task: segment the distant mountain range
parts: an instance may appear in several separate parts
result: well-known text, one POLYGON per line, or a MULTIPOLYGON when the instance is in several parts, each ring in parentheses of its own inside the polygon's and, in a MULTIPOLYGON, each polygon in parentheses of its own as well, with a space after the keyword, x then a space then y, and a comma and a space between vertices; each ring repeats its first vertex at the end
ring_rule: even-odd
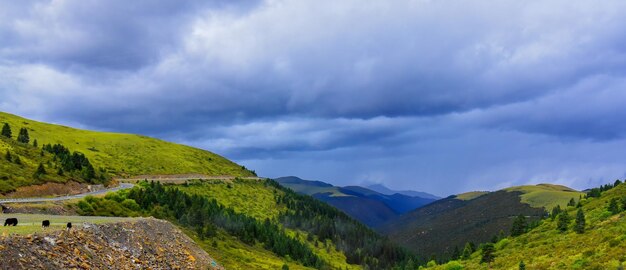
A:
POLYGON ((438 199, 438 197, 427 193, 412 191, 407 191, 395 192, 380 184, 373 187, 383 192, 360 186, 352 186, 340 187, 320 181, 304 180, 294 176, 275 178, 280 184, 302 194, 310 195, 320 200, 330 204, 369 226, 375 228, 398 217, 403 214, 432 202, 438 199), (418 195, 406 195, 408 194, 420 194, 418 195))
POLYGON ((432 199, 437 200, 442 198, 425 192, 422 192, 410 190, 401 190, 399 191, 390 189, 385 186, 381 184, 373 184, 366 186, 366 187, 371 190, 387 195, 400 194, 413 197, 418 197, 432 199))

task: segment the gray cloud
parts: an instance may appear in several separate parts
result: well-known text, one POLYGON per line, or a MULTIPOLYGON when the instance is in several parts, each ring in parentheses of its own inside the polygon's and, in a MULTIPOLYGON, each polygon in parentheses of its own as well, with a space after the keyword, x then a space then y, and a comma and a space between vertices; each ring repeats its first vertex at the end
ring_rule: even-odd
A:
POLYGON ((354 183, 361 181, 384 181, 400 187, 439 190, 439 184, 457 191, 497 186, 498 181, 515 184, 554 179, 580 187, 623 172, 608 145, 622 146, 626 131, 619 125, 626 114, 624 88, 626 65, 625 2, 552 1, 536 2, 370 1, 321 2, 317 1, 197 1, 173 2, 135 1, 129 3, 118 1, 0 1, 0 109, 31 117, 102 130, 134 132, 175 140, 217 151, 270 175, 291 174, 354 183), (575 160, 570 155, 591 155, 595 157, 575 160), (585 177, 583 169, 567 170, 571 167, 593 169, 585 177))

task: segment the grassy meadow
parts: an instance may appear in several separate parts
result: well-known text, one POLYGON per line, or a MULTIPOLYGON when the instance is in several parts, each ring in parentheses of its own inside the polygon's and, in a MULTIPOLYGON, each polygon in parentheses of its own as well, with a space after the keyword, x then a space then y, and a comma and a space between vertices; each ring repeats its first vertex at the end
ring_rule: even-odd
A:
POLYGON ((44 215, 40 214, 0 214, 0 227, 0 235, 4 236, 14 234, 29 234, 54 230, 60 230, 65 229, 68 222, 72 223, 73 228, 79 228, 83 226, 83 222, 96 224, 111 223, 130 220, 133 218, 115 217, 81 216, 44 215), (3 226, 6 218, 18 218, 18 226, 3 226), (51 224, 49 228, 42 228, 42 220, 49 220, 51 224))
POLYGON ((129 176, 145 174, 179 174, 196 173, 210 175, 254 176, 252 172, 239 165, 211 152, 179 144, 172 143, 140 135, 82 130, 64 126, 39 122, 0 112, 0 124, 8 123, 11 127, 15 138, 20 128, 27 128, 30 136, 31 142, 36 139, 40 147, 44 144, 54 144, 59 143, 64 145, 72 151, 79 151, 86 155, 95 167, 100 167, 117 176, 129 176))
POLYGON ((531 206, 537 208, 544 207, 549 210, 558 205, 561 207, 565 207, 572 198, 577 202, 581 196, 586 194, 564 186, 548 184, 540 184, 538 185, 532 185, 512 187, 504 190, 512 192, 517 191, 524 193, 520 196, 522 203, 527 203, 531 206))

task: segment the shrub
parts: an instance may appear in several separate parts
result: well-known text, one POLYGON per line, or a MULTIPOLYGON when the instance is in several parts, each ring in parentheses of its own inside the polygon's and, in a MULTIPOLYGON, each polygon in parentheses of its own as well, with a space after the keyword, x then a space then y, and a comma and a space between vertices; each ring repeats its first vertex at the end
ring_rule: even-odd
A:
POLYGON ((448 270, 460 270, 464 269, 463 265, 462 265, 457 261, 450 261, 445 265, 445 269, 448 270))

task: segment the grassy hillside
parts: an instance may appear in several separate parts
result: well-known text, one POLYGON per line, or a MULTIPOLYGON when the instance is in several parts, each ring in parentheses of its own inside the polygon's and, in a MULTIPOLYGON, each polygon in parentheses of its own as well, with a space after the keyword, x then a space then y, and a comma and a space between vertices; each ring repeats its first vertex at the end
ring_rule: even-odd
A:
MULTIPOLYGON (((265 181, 242 179, 238 179, 231 183, 220 181, 192 181, 187 185, 178 187, 183 191, 215 199, 223 205, 236 211, 253 217, 261 221, 267 219, 279 221, 280 214, 288 210, 288 206, 275 202, 278 196, 285 195, 283 191, 265 183, 265 181)), ((264 255, 267 251, 249 246, 241 250, 245 244, 233 242, 234 238, 230 240, 223 236, 220 240, 228 240, 224 242, 218 240, 218 246, 223 245, 222 250, 213 249, 209 251, 217 252, 221 257, 230 258, 245 258, 237 263, 233 262, 229 258, 225 265, 228 269, 232 267, 243 269, 249 269, 257 267, 264 268, 272 268, 281 261, 271 260, 272 256, 268 257, 259 254, 255 256, 253 250, 264 255), (229 246, 238 248, 228 249, 229 246)), ((345 255, 335 247, 332 241, 319 241, 319 239, 307 239, 308 232, 300 230, 286 228, 287 232, 293 236, 298 236, 301 241, 306 243, 316 254, 335 269, 360 269, 360 266, 347 263, 345 255)))
POLYGON ((65 183, 71 179, 71 174, 66 174, 62 176, 56 173, 55 163, 51 154, 47 153, 42 154, 42 150, 29 144, 19 143, 15 140, 0 136, 0 196, 9 192, 15 191, 15 189, 19 187, 50 182, 65 183), (41 175, 41 177, 35 178, 34 176, 39 164, 43 164, 45 168, 49 173, 41 175), (11 157, 9 161, 7 157, 7 151, 11 157))
POLYGON ((252 172, 216 154, 203 150, 183 145, 167 142, 161 140, 139 135, 104 132, 95 132, 39 122, 0 112, 0 124, 8 123, 11 127, 15 137, 20 128, 27 128, 32 142, 35 138, 40 146, 44 144, 63 144, 72 151, 78 151, 84 153, 94 165, 105 169, 114 175, 120 176, 150 174, 184 174, 193 173, 213 175, 252 176, 252 172))
POLYGON ((514 187, 495 192, 470 192, 440 200, 408 213, 382 226, 381 230, 389 235, 392 239, 426 258, 433 256, 440 258, 447 258, 455 254, 455 249, 462 250, 465 244, 469 242, 478 243, 486 242, 501 235, 508 235, 511 229, 513 218, 521 214, 527 216, 530 221, 538 221, 549 210, 554 206, 566 207, 568 202, 572 199, 578 200, 582 193, 563 186, 543 184, 534 186, 524 186, 514 187))
POLYGON ((578 209, 572 206, 565 208, 571 218, 565 233, 557 230, 558 219, 544 219, 539 226, 520 236, 504 238, 495 244, 495 260, 491 264, 489 268, 487 263, 480 263, 481 255, 480 251, 475 252, 469 259, 456 261, 440 266, 434 266, 428 269, 449 269, 453 265, 461 266, 467 269, 518 269, 519 264, 522 259, 527 269, 623 269, 626 259, 626 214, 623 201, 626 197, 626 184, 621 184, 610 190, 603 192, 599 198, 589 198, 581 200, 581 205, 586 221, 585 232, 580 234, 573 231, 574 222, 578 209), (613 199, 618 201, 618 213, 613 213, 608 210, 608 206, 613 199))
POLYGON ((49 215, 37 214, 4 214, 0 219, 0 223, 4 224, 5 218, 17 218, 19 222, 17 226, 6 226, 0 227, 0 235, 21 234, 30 234, 44 231, 40 223, 44 220, 50 220, 50 227, 46 228, 45 231, 64 230, 68 222, 72 222, 73 228, 82 228, 84 223, 100 224, 107 223, 112 223, 135 220, 134 218, 112 217, 104 217, 72 216, 49 215))
POLYGON ((522 192, 521 198, 522 203, 526 203, 533 207, 539 208, 544 207, 549 210, 558 205, 564 208, 571 199, 578 201, 580 197, 584 195, 583 193, 561 185, 543 184, 532 185, 512 187, 503 190, 511 192, 516 191, 522 192))
POLYGON ((455 196, 456 199, 461 200, 471 200, 483 195, 490 193, 486 191, 470 191, 472 192, 467 192, 456 195, 455 196))
POLYGON ((500 191, 489 193, 471 200, 460 200, 453 198, 442 199, 426 206, 417 209, 385 225, 382 230, 387 233, 391 239, 414 251, 425 259, 434 256, 438 258, 448 258, 453 255, 455 249, 462 249, 467 242, 480 243, 489 241, 492 237, 509 233, 514 216, 521 214, 529 216, 531 220, 537 220, 543 215, 544 210, 531 207, 520 202, 519 193, 500 191))
POLYGON ((87 198, 76 205, 80 213, 88 215, 122 216, 147 215, 168 219, 177 223, 206 250, 228 269, 276 269, 287 263, 291 269, 319 268, 324 269, 361 269, 361 264, 366 264, 376 269, 385 269, 396 263, 402 264, 409 254, 339 211, 307 196, 302 196, 280 186, 276 182, 268 180, 237 179, 233 181, 201 180, 189 181, 185 184, 164 186, 142 183, 137 188, 108 195, 103 199, 87 198), (300 252, 298 256, 290 255, 290 252, 300 252), (274 235, 267 239, 267 234, 274 235))

